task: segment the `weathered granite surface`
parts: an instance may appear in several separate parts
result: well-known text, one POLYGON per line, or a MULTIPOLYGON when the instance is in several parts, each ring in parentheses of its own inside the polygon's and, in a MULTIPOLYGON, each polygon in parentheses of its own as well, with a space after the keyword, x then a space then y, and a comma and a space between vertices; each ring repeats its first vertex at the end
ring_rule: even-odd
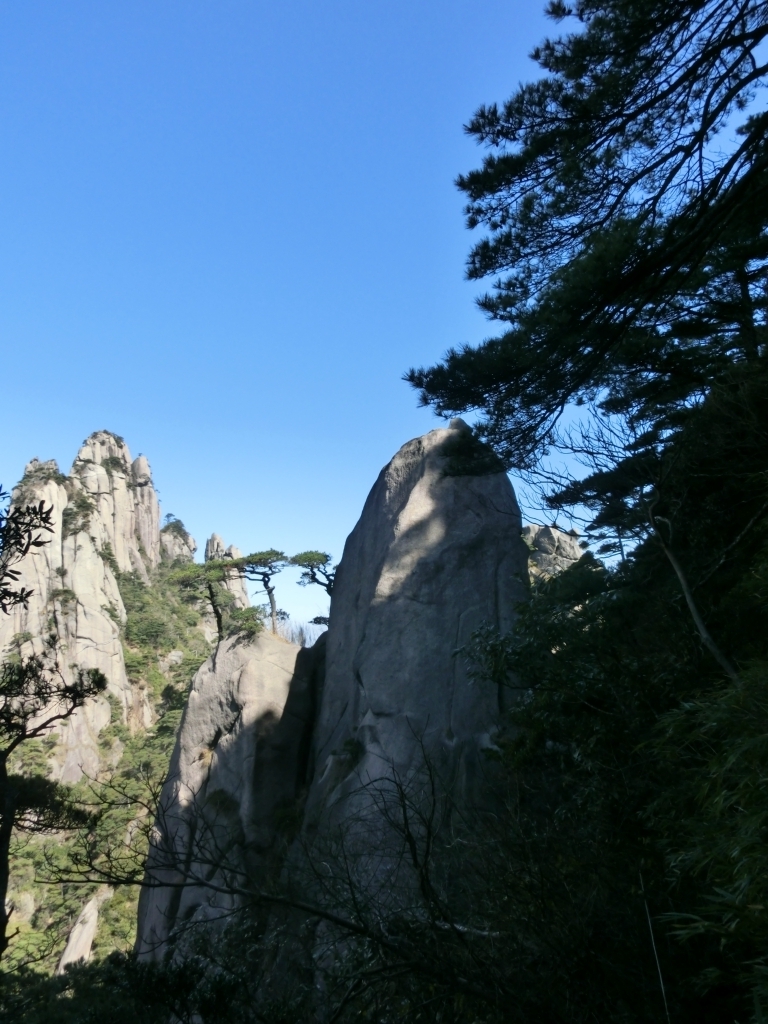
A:
MULTIPOLYGON (((136 571, 144 580, 160 559, 159 508, 148 462, 142 455, 133 461, 125 441, 106 431, 97 431, 84 442, 67 477, 60 473, 54 461, 28 463, 23 479, 13 492, 13 501, 29 503, 42 501, 53 508, 54 531, 46 545, 32 550, 19 564, 22 585, 34 591, 27 607, 18 606, 0 620, 0 652, 8 648, 14 638, 25 637, 20 648, 22 655, 42 650, 45 636, 57 634, 61 645, 60 664, 65 677, 76 667, 100 669, 108 679, 108 691, 121 705, 124 720, 136 719, 137 727, 149 724, 149 707, 133 693, 125 669, 119 626, 127 618, 114 573, 136 571)), ((93 777, 99 769, 98 733, 110 721, 110 708, 105 696, 91 701, 60 727, 62 755, 54 766, 56 777, 65 782, 75 782, 84 773, 93 777)))
POLYGON ((307 802, 303 844, 325 850, 343 845, 353 853, 359 884, 394 893, 403 880, 396 876, 403 863, 399 837, 388 837, 389 801, 397 801, 402 787, 418 802, 428 766, 457 808, 481 800, 486 778, 485 750, 493 744, 504 697, 493 684, 469 680, 463 649, 474 630, 485 623, 507 631, 528 591, 527 550, 521 538, 520 512, 507 474, 492 465, 476 475, 457 464, 456 453, 469 443, 470 430, 461 420, 454 420, 448 429, 438 429, 405 444, 382 471, 345 546, 333 592, 328 633, 325 683, 313 739, 314 775, 307 802))
MULTIPOLYGON (((242 551, 233 545, 226 547, 224 542, 220 535, 215 533, 206 541, 205 550, 205 561, 235 559, 242 558, 242 551)), ((250 606, 250 602, 245 581, 239 574, 234 573, 223 583, 227 590, 233 595, 235 608, 245 608, 250 606)))
POLYGON ((576 531, 566 532, 554 526, 527 525, 522 531, 523 539, 529 549, 529 570, 532 580, 540 578, 548 578, 568 568, 579 560, 583 553, 576 531))
POLYGON ((194 678, 160 804, 147 871, 149 878, 165 883, 165 887, 144 889, 140 899, 137 950, 145 959, 163 955, 180 924, 216 920, 237 903, 243 890, 262 884, 278 867, 282 851, 278 813, 292 809, 306 781, 310 739, 314 710, 315 672, 322 655, 323 638, 311 649, 302 649, 264 631, 247 644, 235 639, 224 640, 194 678))
POLYGON ((87 962, 90 958, 93 942, 95 938, 98 926, 99 911, 102 904, 113 896, 113 890, 106 888, 88 900, 75 922, 70 932, 66 946, 57 966, 56 974, 64 973, 66 966, 81 961, 87 962))
MULTIPOLYGON (((98 668, 108 679, 108 693, 118 701, 124 721, 134 728, 147 728, 152 722, 152 711, 146 691, 131 685, 126 673, 120 631, 127 619, 117 580, 120 573, 136 573, 144 583, 151 584, 151 575, 161 562, 192 562, 198 545, 180 523, 172 520, 160 529, 160 510, 149 463, 143 454, 133 459, 124 440, 108 431, 97 431, 84 441, 67 476, 61 473, 55 461, 31 460, 13 494, 14 503, 42 503, 51 507, 54 529, 42 547, 32 549, 17 567, 22 575, 18 584, 33 591, 28 607, 16 606, 9 615, 0 617, 0 659, 9 651, 26 656, 43 650, 45 638, 54 634, 60 643, 60 666, 66 678, 77 668, 98 668)), ((95 777, 101 766, 97 735, 110 722, 111 710, 106 696, 93 699, 58 728, 60 742, 51 764, 53 776, 63 782, 75 782, 84 774, 95 777)), ((241 553, 214 534, 206 545, 206 558, 238 558, 241 553)), ((250 604, 244 580, 236 574, 224 584, 232 595, 234 608, 245 608, 250 604)), ((216 639, 215 623, 211 614, 204 617, 200 627, 211 643, 216 639)))
MULTIPOLYGON (((470 681, 461 649, 482 623, 508 630, 528 589, 528 550, 521 538, 520 512, 508 478, 491 459, 481 459, 475 471, 456 455, 472 444, 469 428, 460 420, 406 444, 381 473, 346 544, 333 589, 329 630, 309 653, 264 634, 245 647, 228 640, 196 675, 167 783, 147 873, 168 886, 142 894, 137 948, 144 957, 163 955, 180 923, 212 921, 234 905, 244 888, 256 889, 280 872, 280 883, 312 900, 324 898, 313 888, 317 870, 325 871, 329 886, 339 865, 332 857, 344 846, 356 883, 377 885, 377 892, 396 901, 404 889, 397 865, 404 863, 389 842, 386 801, 394 794, 393 782, 418 790, 428 763, 439 774, 439 784, 459 807, 482 798, 487 758, 499 722, 502 696, 493 685, 470 681), (282 808, 301 818, 298 836, 293 841, 277 821, 282 808)), ((311 938, 303 952, 317 965, 333 939, 311 938)), ((209 556, 220 557, 222 548, 213 537, 207 546, 209 556)))

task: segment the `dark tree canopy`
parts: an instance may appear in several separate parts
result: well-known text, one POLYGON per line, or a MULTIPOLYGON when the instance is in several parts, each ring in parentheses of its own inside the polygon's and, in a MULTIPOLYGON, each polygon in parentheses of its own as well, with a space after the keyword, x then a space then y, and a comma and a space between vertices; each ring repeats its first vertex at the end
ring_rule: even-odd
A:
POLYGON ((493 281, 478 304, 503 332, 477 346, 451 350, 440 364, 407 374, 425 402, 443 414, 479 410, 478 432, 511 467, 547 476, 549 505, 587 511, 590 530, 636 541, 621 561, 606 566, 589 553, 559 577, 537 582, 510 635, 480 629, 470 645, 484 676, 513 689, 501 759, 512 769, 516 804, 504 825, 523 839, 508 861, 526 899, 545 893, 546 906, 505 922, 512 935, 532 922, 515 1003, 522 1020, 764 1021, 767 1017, 765 860, 768 825, 762 784, 768 766, 766 736, 768 453, 768 154, 764 92, 768 5, 762 0, 585 0, 572 7, 553 1, 547 10, 555 20, 576 19, 576 30, 533 51, 543 77, 520 88, 505 105, 481 108, 466 130, 490 150, 481 168, 460 178, 469 226, 487 231, 469 255, 468 277, 493 281), (559 477, 540 460, 554 449, 581 459, 587 475, 568 464, 559 477))
POLYGON ((9 861, 11 837, 14 829, 30 833, 50 833, 87 824, 87 815, 70 800, 66 789, 47 779, 25 777, 10 771, 9 759, 23 743, 48 735, 59 722, 69 718, 90 699, 102 693, 107 688, 107 679, 99 670, 76 669, 69 680, 60 669, 55 637, 49 637, 42 653, 25 658, 11 657, 0 666, 0 958, 9 943, 8 927, 14 907, 6 905, 9 876, 9 861))
POLYGON ((530 468, 551 446, 575 447, 557 426, 569 405, 585 405, 598 421, 623 424, 624 440, 612 449, 610 463, 624 472, 624 479, 612 476, 610 496, 600 490, 592 507, 617 522, 630 513, 638 487, 655 482, 660 457, 716 382, 724 382, 732 371, 761 361, 765 346, 768 197, 767 113, 758 105, 766 71, 761 44, 768 33, 768 6, 758 0, 687 0, 674 4, 653 0, 585 0, 570 7, 555 1, 547 9, 554 20, 577 18, 579 30, 546 42, 532 53, 545 75, 521 88, 502 106, 481 107, 467 127, 468 133, 491 150, 480 168, 457 179, 467 197, 467 225, 488 231, 470 252, 468 278, 493 277, 493 289, 478 301, 489 318, 507 325, 506 332, 477 346, 450 350, 440 365, 410 371, 406 378, 420 390, 422 401, 444 414, 480 410, 479 434, 490 441, 509 467, 530 468))
MULTIPOLYGON (((17 586, 20 576, 19 571, 13 568, 31 549, 40 547, 47 543, 44 534, 52 532, 52 508, 45 508, 44 501, 34 505, 20 505, 0 508, 0 612, 7 613, 13 605, 26 604, 32 592, 22 587, 17 586)), ((0 502, 7 502, 8 495, 0 488, 0 502)))
POLYGON ((328 553, 312 550, 299 553, 291 557, 290 564, 302 568, 299 585, 304 586, 315 584, 323 587, 330 597, 332 593, 335 579, 335 569, 332 565, 332 556, 328 553))

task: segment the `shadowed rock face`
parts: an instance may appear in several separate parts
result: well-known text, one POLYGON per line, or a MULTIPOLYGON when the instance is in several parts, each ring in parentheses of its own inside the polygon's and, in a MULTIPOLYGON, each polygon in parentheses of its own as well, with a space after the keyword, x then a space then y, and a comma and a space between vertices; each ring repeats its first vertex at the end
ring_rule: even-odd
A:
POLYGON ((161 957, 179 927, 220 918, 238 902, 237 890, 251 884, 261 886, 276 868, 282 852, 276 815, 293 807, 305 782, 314 705, 314 676, 325 643, 322 637, 312 650, 303 649, 265 632, 245 645, 232 638, 222 643, 194 678, 160 804, 153 847, 148 860, 148 876, 165 884, 163 888, 145 889, 141 895, 136 949, 145 958, 161 957))
MULTIPOLYGON (((441 840, 474 820, 475 812, 494 807, 494 763, 486 755, 499 725, 502 695, 492 683, 470 680, 462 650, 475 630, 485 623, 506 632, 514 622, 517 605, 528 597, 528 551, 522 540, 520 511, 509 479, 486 450, 477 451, 468 427, 455 419, 448 428, 433 431, 404 445, 381 473, 347 542, 334 584, 327 641, 325 680, 313 737, 313 774, 300 835, 288 851, 282 882, 305 902, 339 913, 383 923, 426 913, 411 852, 423 855, 426 842, 433 842, 432 869, 449 884, 452 867, 441 840)), ((276 914, 268 939, 280 947, 269 979, 279 994, 289 996, 299 968, 312 978, 311 987, 321 1012, 327 982, 345 956, 349 936, 321 917, 276 914)))
POLYGON ((556 527, 548 526, 527 525, 522 532, 523 539, 529 549, 529 570, 532 580, 539 578, 548 578, 568 568, 579 560, 583 553, 576 533, 562 531, 556 527))
POLYGON ((379 477, 366 502, 361 518, 347 541, 334 588, 328 636, 326 680, 314 741, 315 777, 310 796, 310 814, 342 818, 348 813, 347 802, 361 784, 397 772, 402 778, 423 762, 425 751, 444 765, 459 787, 467 785, 480 749, 488 745, 499 715, 499 695, 493 686, 470 682, 461 651, 475 629, 485 622, 507 631, 515 618, 515 606, 527 596, 527 550, 521 539, 520 510, 505 472, 452 475, 453 450, 470 429, 459 419, 448 428, 433 431, 404 445, 379 477))
MULTIPOLYGON (((500 713, 500 695, 494 685, 469 681, 462 649, 474 630, 485 623, 507 631, 514 621, 516 605, 528 595, 528 550, 521 538, 520 512, 509 479, 488 456, 471 465, 455 454, 472 448, 470 430, 461 420, 405 444, 380 475, 345 546, 333 591, 329 630, 310 653, 263 634, 246 647, 227 641, 196 675, 162 801, 156 845, 150 857, 149 874, 169 887, 143 891, 137 948, 143 956, 162 956, 175 929, 185 922, 218 918, 238 897, 215 891, 247 879, 256 889, 272 870, 282 869, 282 882, 309 899, 321 898, 315 888, 318 864, 333 869, 332 847, 341 833, 354 844, 356 878, 383 881, 397 857, 387 862, 387 838, 380 814, 382 794, 394 777, 410 785, 430 762, 455 802, 466 807, 481 796, 485 780, 484 750, 492 744, 500 713), (225 836, 232 840, 215 866, 213 891, 198 883, 210 858, 199 854, 202 836, 223 850, 225 836), (302 824, 295 842, 277 825, 277 812, 292 805, 302 824), (311 781, 303 809, 299 799, 305 778, 311 781)), ((315 964, 319 953, 303 948, 315 964)))

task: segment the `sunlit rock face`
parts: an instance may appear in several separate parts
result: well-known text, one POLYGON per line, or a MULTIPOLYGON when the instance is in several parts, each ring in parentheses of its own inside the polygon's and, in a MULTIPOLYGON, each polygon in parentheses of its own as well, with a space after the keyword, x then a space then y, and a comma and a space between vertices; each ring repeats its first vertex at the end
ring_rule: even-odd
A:
POLYGON ((170 945, 193 924, 212 923, 227 916, 248 887, 265 886, 278 867, 283 850, 279 814, 292 809, 306 781, 318 663, 322 661, 323 638, 311 649, 304 649, 264 632, 246 644, 234 639, 225 640, 197 673, 193 681, 177 742, 161 797, 147 869, 150 878, 162 887, 143 889, 140 901, 136 951, 144 958, 162 957, 170 945))
POLYGON ((178 561, 185 562, 193 561, 197 548, 196 543, 184 528, 172 529, 167 526, 160 531, 161 557, 170 562, 178 561))
MULTIPOLYGON (((397 874, 403 861, 389 839, 386 802, 394 793, 392 781, 418 788, 427 768, 434 768, 455 806, 468 807, 483 796, 489 749, 499 725, 503 696, 494 684, 470 679, 463 647, 483 624, 505 631, 513 625, 518 604, 528 596, 528 550, 521 538, 520 511, 507 475, 461 420, 407 443, 382 471, 345 546, 332 594, 329 630, 310 651, 303 651, 263 632, 252 644, 224 641, 195 678, 163 796, 147 872, 159 888, 145 889, 141 902, 137 949, 143 957, 162 957, 191 922, 212 924, 236 904, 243 882, 257 892, 271 879, 309 902, 326 900, 338 876, 397 901, 409 882, 397 874), (279 811, 289 812, 296 838, 282 827, 279 811), (204 852, 207 840, 226 857, 204 852)), ((291 965, 281 963, 302 945, 306 963, 319 963, 319 948, 332 949, 335 940, 312 936, 315 920, 309 929, 268 925, 266 933, 297 938, 283 945, 274 977, 291 978, 291 965)), ((223 542, 213 536, 206 546, 207 557, 222 558, 223 542)))
MULTIPOLYGON (((242 558, 242 552, 234 545, 226 546, 221 536, 215 533, 206 541, 205 552, 205 561, 235 559, 242 558)), ((239 574, 233 573, 230 578, 224 581, 224 586, 233 596, 235 608, 243 609, 250 606, 250 602, 245 581, 239 574)))
POLYGON ((103 551, 109 544, 120 571, 136 571, 146 581, 147 570, 156 567, 160 560, 159 519, 159 506, 148 461, 143 455, 132 461, 126 442, 105 431, 99 431, 89 437, 77 455, 70 474, 79 484, 94 506, 89 532, 97 551, 103 551))
POLYGON ((69 934, 67 943, 56 970, 56 974, 64 974, 67 966, 81 961, 86 962, 90 959, 93 944, 98 926, 99 912, 101 905, 113 895, 113 891, 107 888, 101 891, 87 901, 77 918, 69 934))
POLYGON ((307 824, 323 822, 324 829, 364 813, 377 780, 407 779, 424 768, 425 758, 432 760, 458 799, 469 799, 482 771, 482 752, 492 741, 500 714, 500 695, 493 684, 470 681, 463 649, 475 629, 486 623, 506 632, 512 625, 518 603, 527 597, 527 549, 521 538, 520 511, 508 476, 491 460, 467 461, 461 457, 471 444, 471 432, 462 420, 454 420, 448 429, 438 429, 405 444, 382 471, 345 546, 333 591, 327 646, 326 679, 314 739, 314 778, 308 804, 307 824))
MULTIPOLYGON (((124 440, 106 431, 97 431, 85 441, 74 462, 69 476, 62 475, 54 461, 28 463, 23 480, 12 493, 15 504, 40 503, 51 506, 54 530, 43 547, 35 548, 19 563, 20 584, 34 591, 27 607, 15 607, 10 615, 0 617, 0 652, 15 646, 24 656, 42 650, 44 638, 56 634, 61 644, 60 666, 66 678, 76 667, 101 669, 108 681, 108 692, 119 702, 124 720, 138 727, 149 725, 150 707, 131 687, 126 674, 119 629, 126 616, 115 573, 136 571, 144 581, 160 559, 159 506, 148 463, 144 455, 133 460, 124 440)), ((76 782, 84 773, 93 777, 99 769, 98 733, 110 720, 110 706, 105 696, 90 701, 61 726, 60 754, 51 766, 56 777, 65 782, 76 782)))

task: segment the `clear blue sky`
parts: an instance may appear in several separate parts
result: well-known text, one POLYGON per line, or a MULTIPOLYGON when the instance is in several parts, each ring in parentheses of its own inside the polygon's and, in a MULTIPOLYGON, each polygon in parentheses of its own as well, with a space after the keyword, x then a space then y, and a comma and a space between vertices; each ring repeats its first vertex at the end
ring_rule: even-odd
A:
MULTIPOLYGON (((543 0, 324 0, 89 0, 0 0, 0 340, 3 372, 0 482, 13 484, 30 457, 56 458, 66 472, 84 436, 104 427, 124 436, 134 454, 148 455, 165 511, 181 517, 200 544, 214 530, 243 549, 320 547, 338 556, 380 469, 403 442, 439 424, 400 377, 407 367, 436 361, 449 346, 483 338, 491 330, 472 302, 478 288, 463 281, 464 261, 472 240, 463 223, 455 175, 478 164, 481 154, 461 128, 480 103, 503 99, 537 71, 526 55, 554 26, 543 18, 543 0)), ((279 600, 296 618, 322 612, 322 592, 285 585, 279 600)))

